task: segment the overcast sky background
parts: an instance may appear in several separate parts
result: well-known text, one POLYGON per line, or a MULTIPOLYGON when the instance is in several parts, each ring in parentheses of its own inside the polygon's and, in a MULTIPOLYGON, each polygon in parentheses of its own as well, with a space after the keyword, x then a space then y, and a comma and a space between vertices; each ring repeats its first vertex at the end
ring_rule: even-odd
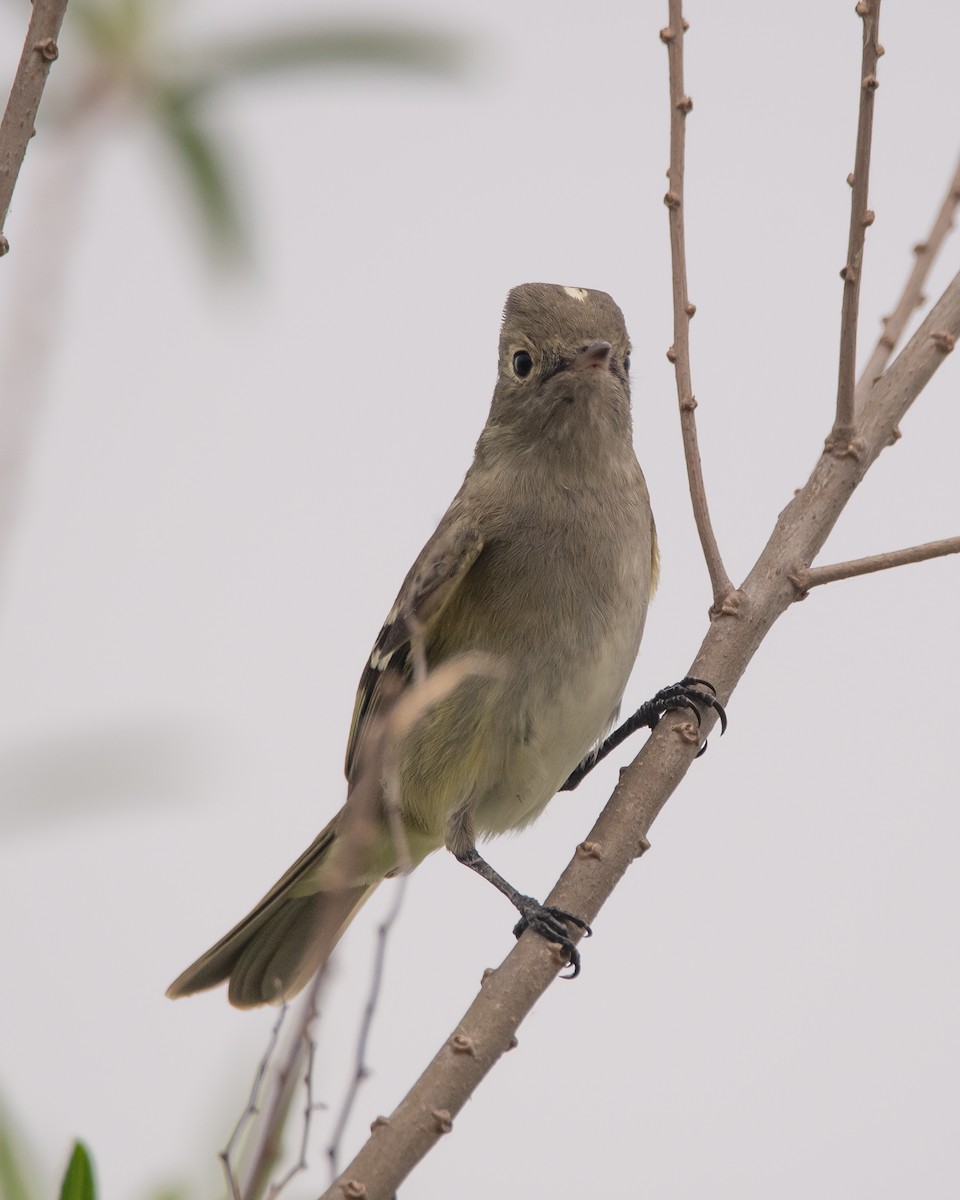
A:
MULTIPOLYGON (((165 1183, 208 1197, 222 1191, 217 1155, 241 1109, 274 1014, 234 1012, 221 991, 172 1005, 166 984, 256 901, 342 802, 342 755, 359 671, 405 571, 457 488, 489 406, 502 301, 514 283, 539 280, 607 289, 623 308, 632 337, 636 440, 662 536, 663 577, 625 707, 684 674, 705 631, 709 593, 686 493, 672 372, 664 353, 672 338, 664 171, 669 157, 664 3, 534 1, 327 6, 283 0, 270 8, 269 28, 364 14, 433 25, 471 39, 471 67, 459 82, 353 69, 237 88, 215 105, 216 125, 232 147, 257 255, 253 272, 223 281, 209 271, 165 151, 134 122, 99 133, 70 197, 63 295, 29 292, 51 235, 37 215, 61 161, 41 125, 15 196, 0 284, 4 327, 52 323, 54 349, 18 512, 0 560, 0 887, 4 974, 0 997, 0 1093, 52 1190, 74 1135, 93 1146, 104 1197, 144 1198, 165 1183)), ((579 981, 554 985, 444 1141, 400 1192, 404 1199, 643 1194, 660 1198, 942 1197, 957 1195, 958 928, 956 703, 960 562, 951 558, 819 589, 776 626, 729 705, 731 731, 697 763, 652 830, 652 847, 600 914, 579 981)), ((742 580, 787 501, 810 472, 831 422, 858 90, 861 27, 850 0, 800 5, 689 3, 687 232, 700 441, 716 529, 731 575, 742 580)), ((884 8, 861 338, 863 362, 939 204, 957 156, 959 10, 953 0, 888 1, 884 8)), ((412 878, 393 939, 365 1084, 344 1151, 353 1152, 375 1114, 392 1110, 512 943, 509 906, 446 855, 436 855, 412 878)), ((947 361, 847 509, 821 561, 858 556, 960 533, 960 361, 947 361)), ((489 859, 526 892, 547 893, 615 782, 617 756, 521 836, 490 845, 489 859)), ((375 925, 393 896, 385 886, 344 940, 318 1036, 317 1096, 338 1108, 372 961, 375 925)), ((189 44, 266 27, 263 5, 244 0, 180 4, 174 31, 189 44)), ((26 17, 24 4, 0 9, 0 76, 12 79, 26 17)), ((326 1182, 321 1116, 305 1177, 288 1194, 307 1198, 326 1182)), ((955 238, 928 289, 936 297, 960 261, 955 238)), ((70 14, 47 99, 69 71, 70 14)))

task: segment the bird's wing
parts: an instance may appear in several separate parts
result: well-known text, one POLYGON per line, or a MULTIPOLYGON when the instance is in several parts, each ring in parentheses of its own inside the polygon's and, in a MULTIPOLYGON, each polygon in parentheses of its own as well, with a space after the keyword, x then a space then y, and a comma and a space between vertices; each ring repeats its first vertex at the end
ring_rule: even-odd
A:
POLYGON ((359 684, 348 743, 345 768, 349 780, 367 723, 376 713, 385 694, 394 695, 411 674, 411 639, 416 630, 425 630, 447 605, 483 548, 483 538, 475 523, 465 517, 456 500, 412 566, 377 638, 359 684))

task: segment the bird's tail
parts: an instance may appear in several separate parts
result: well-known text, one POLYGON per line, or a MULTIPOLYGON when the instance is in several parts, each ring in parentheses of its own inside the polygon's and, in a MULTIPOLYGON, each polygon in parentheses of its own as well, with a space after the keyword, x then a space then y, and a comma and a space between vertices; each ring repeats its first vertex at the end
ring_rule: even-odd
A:
POLYGON ((338 814, 249 914, 181 974, 167 989, 166 995, 171 998, 189 995, 229 980, 228 998, 231 1004, 242 1009, 287 1001, 303 988, 321 966, 360 907, 380 880, 318 890, 331 856, 331 849, 338 840, 337 827, 342 814, 338 814))

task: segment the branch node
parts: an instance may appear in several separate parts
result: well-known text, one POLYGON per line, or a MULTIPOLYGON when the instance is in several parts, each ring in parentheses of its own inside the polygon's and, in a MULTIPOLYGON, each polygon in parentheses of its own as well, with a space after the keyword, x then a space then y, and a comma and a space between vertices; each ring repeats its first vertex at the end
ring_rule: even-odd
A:
POLYGON ((871 226, 875 221, 875 211, 867 209, 862 220, 862 224, 866 227, 871 226))
POLYGON ((684 95, 677 101, 676 107, 682 114, 687 115, 692 111, 693 105, 692 98, 688 95, 684 95))
POLYGON ((637 851, 635 857, 639 858, 651 848, 651 844, 645 835, 641 835, 639 839, 637 851))
POLYGON ((876 45, 876 54, 878 58, 882 57, 886 54, 885 47, 881 43, 877 42, 876 45))
POLYGON ((879 82, 876 76, 872 74, 865 76, 862 82, 862 87, 869 92, 875 92, 879 86, 879 82))
POLYGON ((945 330, 936 331, 931 335, 931 339, 934 345, 939 351, 945 355, 951 353, 955 347, 955 339, 952 334, 945 330))
POLYGON ((8 253, 10 248, 8 240, 4 234, 0 234, 0 257, 1 257, 8 253))
POLYGON ((896 444, 896 442, 902 438, 902 433, 899 426, 894 426, 887 441, 887 446, 892 446, 896 444))
POLYGON ((371 1133, 375 1133, 380 1128, 385 1127, 390 1125, 390 1119, 384 1115, 378 1115, 373 1121, 370 1126, 371 1133))
POLYGON ((692 395, 684 398, 680 403, 681 412, 693 412, 697 407, 697 402, 694 396, 692 395))
POLYGON ((671 364, 676 363, 677 359, 677 352, 675 346, 671 345, 666 352, 666 358, 671 364))
POLYGON ((663 202, 670 210, 676 210, 680 208, 681 204, 681 198, 675 191, 669 191, 665 194, 663 202))
POLYGON ((663 43, 668 44, 675 39, 676 35, 674 30, 669 27, 660 28, 659 37, 663 43))
POLYGON ((696 305, 688 301, 685 306, 685 311, 688 318, 692 318, 697 312, 696 305))
POLYGON ((576 846, 576 855, 583 859, 592 859, 600 861, 603 857, 598 843, 591 841, 585 841, 576 846))
POLYGON ((510 1038, 507 1045, 506 1049, 508 1052, 513 1050, 517 1048, 519 1044, 516 1034, 512 1034, 510 1038))
POLYGON ((464 1054, 472 1056, 476 1056, 476 1045, 473 1039, 464 1034, 455 1034, 450 1041, 450 1047, 455 1054, 464 1054))
POLYGON ((866 450, 866 442, 861 436, 846 436, 846 431, 837 431, 825 440, 825 451, 839 458, 853 458, 858 461, 862 461, 866 450))
POLYGON ((357 1180, 348 1180, 343 1183, 340 1190, 346 1200, 363 1200, 367 1195, 367 1190, 365 1185, 361 1182, 357 1180))
POLYGON ((797 592, 796 600, 799 601, 805 600, 809 594, 809 590, 807 585, 809 580, 809 572, 807 568, 801 568, 796 571, 789 573, 787 577, 789 582, 793 585, 797 592))
POLYGON ((680 740, 688 744, 698 744, 700 739, 699 727, 690 721, 683 721, 674 726, 673 731, 680 740))
POLYGON ((871 9, 868 0, 859 0, 855 8, 856 14, 862 18, 870 15, 871 9))
POLYGON ((495 968, 488 967, 483 970, 481 978, 481 987, 485 983, 487 979, 495 973, 495 968))
POLYGON ((444 1134, 449 1133, 453 1127, 453 1123, 451 1115, 449 1111, 445 1109, 432 1109, 431 1114, 434 1119, 436 1133, 444 1134))
POLYGON ((51 63, 57 60, 59 53, 58 45, 54 38, 48 37, 35 44, 33 48, 46 62, 51 63))
POLYGON ((711 606, 708 612, 708 616, 711 621, 720 616, 740 617, 742 610, 743 593, 738 589, 727 594, 717 603, 711 606))
POLYGON ((851 171, 846 178, 847 184, 852 188, 855 184, 855 176, 851 171))

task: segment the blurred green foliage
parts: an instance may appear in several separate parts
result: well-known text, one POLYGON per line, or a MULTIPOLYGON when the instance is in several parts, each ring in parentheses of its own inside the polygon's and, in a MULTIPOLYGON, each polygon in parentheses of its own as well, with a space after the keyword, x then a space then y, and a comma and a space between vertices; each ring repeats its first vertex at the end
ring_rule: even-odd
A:
POLYGON ((272 27, 241 37, 224 36, 204 46, 177 42, 174 23, 176 6, 165 0, 72 0, 66 20, 79 32, 87 61, 83 78, 77 81, 65 115, 68 122, 80 118, 91 109, 119 99, 148 123, 168 147, 201 224, 207 249, 220 264, 242 262, 248 241, 227 148, 210 121, 207 104, 227 88, 298 72, 323 75, 340 68, 391 70, 450 79, 462 73, 466 59, 465 43, 452 35, 411 25, 309 23, 280 30, 272 27))

